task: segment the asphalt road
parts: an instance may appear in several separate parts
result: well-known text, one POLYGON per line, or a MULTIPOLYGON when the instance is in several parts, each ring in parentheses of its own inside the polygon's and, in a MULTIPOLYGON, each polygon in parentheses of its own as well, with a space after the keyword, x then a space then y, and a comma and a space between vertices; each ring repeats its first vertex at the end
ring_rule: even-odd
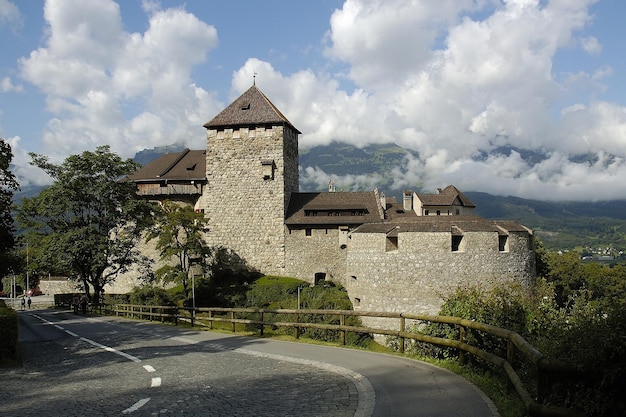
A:
POLYGON ((42 310, 20 311, 20 343, 23 359, 23 367, 0 370, 0 416, 169 416, 302 416, 363 417, 454 416, 489 417, 498 415, 492 403, 474 386, 455 374, 421 362, 394 356, 341 348, 236 336, 112 317, 72 315, 69 311, 42 310))

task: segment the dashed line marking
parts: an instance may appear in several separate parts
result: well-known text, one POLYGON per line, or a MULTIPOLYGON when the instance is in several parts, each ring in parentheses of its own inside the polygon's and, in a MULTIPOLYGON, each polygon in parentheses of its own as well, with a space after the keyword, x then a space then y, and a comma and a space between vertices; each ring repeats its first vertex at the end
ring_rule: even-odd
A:
MULTIPOLYGON (((81 337, 77 334, 61 326, 35 314, 31 315, 49 325, 51 325, 60 330, 68 334, 94 346, 112 353, 114 353, 126 358, 131 361, 137 363, 141 362, 141 359, 126 353, 84 337, 81 337)), ((152 398, 145 398, 138 401, 130 407, 122 411, 123 414, 129 414, 138 410, 146 404, 152 398)), ((161 377, 153 377, 151 380, 151 388, 160 387, 162 382, 161 377)), ((157 371, 150 365, 144 365, 143 368, 149 373, 157 371)))
POLYGON ((95 346, 110 352, 117 354, 126 358, 136 363, 142 362, 140 361, 142 360, 134 356, 121 351, 119 351, 111 347, 103 345, 90 339, 85 338, 80 336, 80 340, 84 341, 95 346))
POLYGON ((137 411, 149 401, 150 401, 150 398, 145 398, 138 401, 132 406, 122 411, 123 414, 128 414, 137 411))

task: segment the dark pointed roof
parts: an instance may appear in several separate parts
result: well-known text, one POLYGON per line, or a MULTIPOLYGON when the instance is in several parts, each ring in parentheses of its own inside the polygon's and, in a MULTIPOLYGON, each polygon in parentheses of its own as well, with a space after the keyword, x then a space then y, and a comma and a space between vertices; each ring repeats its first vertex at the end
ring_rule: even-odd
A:
POLYGON ((292 193, 286 215, 285 223, 289 225, 334 225, 338 224, 355 225, 371 222, 379 222, 383 220, 378 206, 379 202, 375 192, 315 192, 311 193, 292 193), (339 215, 328 215, 335 213, 339 215))
POLYGON ((261 124, 286 124, 301 134, 266 96, 254 85, 253 85, 211 120, 204 125, 205 128, 227 128, 243 126, 253 126, 261 124))
POLYGON ((168 153, 150 162, 134 173, 128 176, 128 179, 135 182, 151 182, 163 180, 180 180, 187 181, 191 180, 202 181, 206 181, 206 150, 190 150, 186 148, 182 152, 168 153))
POLYGON ((438 190, 438 194, 426 194, 416 193, 423 206, 450 206, 454 204, 461 205, 467 207, 475 207, 474 203, 453 185, 449 185, 442 190, 438 190))

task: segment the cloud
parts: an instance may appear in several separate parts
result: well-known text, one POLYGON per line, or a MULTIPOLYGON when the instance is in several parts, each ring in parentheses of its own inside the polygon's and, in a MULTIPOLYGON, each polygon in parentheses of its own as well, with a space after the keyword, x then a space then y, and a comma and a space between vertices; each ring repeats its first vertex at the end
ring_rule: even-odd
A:
POLYGON ((20 12, 18 8, 15 4, 8 0, 0 0, 0 29, 3 27, 7 27, 14 31, 18 30, 22 27, 23 23, 22 17, 20 12))
POLYGON ((8 77, 4 77, 0 82, 0 92, 4 93, 13 92, 17 93, 21 93, 25 90, 24 89, 22 85, 15 85, 12 80, 8 77))
MULTIPOLYGON (((594 199, 626 198, 626 186, 622 185, 626 167, 626 108, 620 104, 597 99, 615 75, 599 39, 587 30, 595 24, 590 9, 597 0, 439 0, 347 0, 330 17, 323 43, 325 63, 314 68, 303 67, 288 73, 280 71, 271 63, 250 55, 232 74, 230 96, 221 100, 198 84, 193 71, 208 62, 219 41, 216 28, 181 8, 162 8, 158 1, 145 0, 141 3, 147 19, 145 32, 128 32, 123 25, 118 4, 108 0, 48 0, 44 14, 48 27, 42 45, 20 61, 21 77, 45 93, 47 110, 52 114, 44 132, 45 153, 60 157, 105 143, 126 157, 143 148, 180 142, 195 149, 205 147, 203 124, 249 87, 257 73, 256 84, 303 134, 299 137, 302 148, 339 141, 359 146, 392 142, 414 150, 416 155, 391 171, 396 189, 421 187, 430 191, 452 182, 464 191, 481 191, 543 199, 588 199, 592 189, 594 199), (595 58, 586 66, 573 64, 557 73, 554 65, 560 51, 595 58), (527 158, 527 154, 541 155, 538 159, 527 158)), ((373 188, 380 175, 333 176, 315 167, 303 167, 301 181, 324 189, 331 177, 340 189, 373 188)), ((13 91, 20 87, 7 77, 0 85, 3 91, 13 91)))
POLYGON ((146 147, 185 142, 198 147, 204 144, 202 125, 207 114, 214 113, 218 107, 213 96, 196 85, 191 78, 193 68, 208 59, 208 52, 217 45, 216 29, 181 8, 161 10, 155 6, 150 9, 148 29, 142 33, 129 33, 123 29, 118 3, 107 0, 82 1, 48 0, 43 13, 49 28, 44 45, 20 61, 22 77, 40 89, 46 96, 47 110, 55 116, 48 122, 43 139, 47 146, 45 153, 60 158, 77 152, 77 148, 92 149, 99 144, 108 143, 115 152, 127 157, 146 147))
POLYGON ((327 56, 347 64, 349 76, 358 88, 348 94, 320 79, 308 78, 322 85, 329 103, 324 106, 328 111, 318 116, 314 106, 302 107, 291 102, 298 110, 295 122, 304 123, 302 143, 327 143, 334 139, 360 146, 383 139, 416 150, 420 156, 396 170, 396 189, 417 184, 431 190, 451 182, 466 190, 477 190, 542 199, 587 199, 591 190, 596 199, 610 199, 626 195, 626 190, 619 178, 626 168, 623 160, 626 155, 625 107, 601 101, 567 102, 579 93, 603 91, 603 79, 612 76, 612 69, 604 64, 590 73, 565 74, 561 82, 552 71, 558 50, 578 48, 589 54, 600 54, 603 48, 595 37, 577 35, 592 23, 589 8, 596 0, 541 2, 537 0, 511 0, 498 4, 487 2, 444 2, 444 8, 427 1, 393 2, 348 0, 332 17, 327 56), (476 155, 493 152, 502 146, 547 155, 541 163, 528 162, 517 152, 477 160, 476 155), (595 154, 596 163, 576 163, 576 155, 595 154), (324 122, 311 129, 306 123, 314 118, 324 122), (352 105, 340 108, 342 94, 352 105), (553 111, 564 104, 560 116, 553 111), (340 123, 331 123, 338 113, 340 123))

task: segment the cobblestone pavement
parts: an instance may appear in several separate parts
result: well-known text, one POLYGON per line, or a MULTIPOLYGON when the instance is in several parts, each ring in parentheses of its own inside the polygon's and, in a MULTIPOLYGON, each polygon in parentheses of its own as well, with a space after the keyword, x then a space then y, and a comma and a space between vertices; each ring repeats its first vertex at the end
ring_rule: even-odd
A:
MULTIPOLYGON (((122 347, 134 357, 148 358, 138 363, 108 352, 79 338, 67 335, 57 341, 21 343, 23 367, 10 369, 0 369, 0 416, 109 416, 118 415, 147 416, 181 415, 190 416, 354 416, 358 403, 358 394, 354 384, 347 378, 335 372, 301 362, 288 361, 269 355, 253 354, 221 347, 217 344, 160 339, 161 346, 140 337, 122 347), (144 361, 158 376, 158 385, 143 367, 144 361)), ((116 344, 123 336, 115 335, 106 341, 107 345, 116 344)))
POLYGON ((493 417, 498 415, 492 404, 474 387, 458 376, 426 364, 397 357, 345 349, 225 335, 193 329, 100 316, 88 317, 50 310, 20 311, 20 334, 23 366, 0 370, 0 416, 234 416, 401 417, 426 416, 493 417))

